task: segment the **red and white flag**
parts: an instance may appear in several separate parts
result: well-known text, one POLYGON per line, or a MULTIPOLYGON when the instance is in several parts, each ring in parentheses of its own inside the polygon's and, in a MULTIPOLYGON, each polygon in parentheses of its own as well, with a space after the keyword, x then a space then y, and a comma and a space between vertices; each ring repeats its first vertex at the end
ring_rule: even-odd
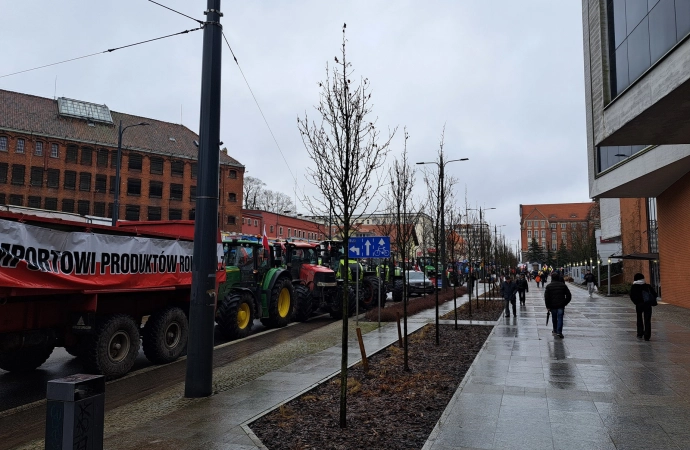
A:
POLYGON ((266 232, 266 227, 264 223, 263 228, 262 243, 265 250, 269 251, 269 244, 266 232))

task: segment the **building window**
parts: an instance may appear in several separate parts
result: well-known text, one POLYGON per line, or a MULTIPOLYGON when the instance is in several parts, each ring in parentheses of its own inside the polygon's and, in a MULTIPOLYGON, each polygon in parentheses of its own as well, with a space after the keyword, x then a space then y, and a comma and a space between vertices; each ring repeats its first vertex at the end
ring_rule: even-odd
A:
POLYGON ((91 189, 91 173, 83 172, 80 173, 79 182, 79 190, 82 191, 90 191, 91 189))
POLYGON ((31 167, 30 178, 30 185, 33 186, 42 187, 43 183, 43 174, 44 172, 42 167, 37 167, 33 166, 35 167, 31 167))
POLYGON ((529 220, 527 221, 526 222, 526 226, 528 227, 532 227, 532 222, 533 221, 529 220))
POLYGON ((20 138, 18 138, 16 144, 16 153, 25 153, 25 140, 20 138))
POLYGON ((287 230, 287 236, 288 238, 291 237, 291 230, 289 227, 287 230))
POLYGON ((95 202, 94 205, 94 213, 93 211, 94 216, 101 217, 105 217, 105 202, 95 202))
POLYGON ((177 177, 183 177, 184 175, 184 162, 180 160, 172 160, 171 163, 171 175, 177 177))
POLYGON ((8 175, 8 167, 9 167, 8 163, 0 163, 0 183, 4 183, 3 184, 7 183, 8 175))
POLYGON ((567 233, 565 232, 561 232, 561 241, 564 242, 567 240, 567 233))
POLYGON ((540 223, 540 227, 543 228, 545 227, 545 220, 541 220, 540 223))
POLYGON ((127 195, 130 196, 140 196, 141 192, 141 181, 140 179, 136 179, 128 178, 127 185, 127 195))
POLYGON ((191 163, 191 175, 192 179, 196 179, 197 178, 197 174, 198 168, 197 163, 191 163))
POLYGON ((128 166, 129 170, 137 171, 141 171, 142 169, 142 157, 140 154, 134 153, 130 153, 129 155, 128 162, 128 166))
POLYGON ((74 145, 68 145, 66 151, 66 157, 65 161, 68 162, 72 163, 76 163, 78 159, 78 147, 74 145))
POLYGON ((229 193, 228 196, 228 201, 231 202, 236 202, 237 200, 237 198, 236 193, 229 193))
POLYGON ((557 224, 555 223, 550 223, 550 227, 551 229, 555 229, 557 228, 557 224))
POLYGON ((90 166, 93 159, 93 150, 87 147, 82 147, 81 150, 81 165, 84 166, 90 166))
POLYGON ((163 174, 163 168, 164 162, 163 158, 157 157, 151 157, 149 158, 150 164, 150 173, 153 174, 163 174))
POLYGON ((9 197, 9 204, 15 206, 23 206, 23 196, 21 195, 10 194, 9 197))
POLYGON ((541 237, 543 240, 546 236, 546 232, 545 230, 541 230, 541 237))
POLYGON ((552 232, 551 235, 552 242, 556 242, 557 238, 557 234, 556 232, 552 232))
POLYGON ((5 136, 0 136, 0 151, 3 151, 7 152, 8 150, 8 138, 5 136))
POLYGON ((118 154, 117 151, 113 151, 111 154, 111 168, 115 169, 117 166, 118 157, 117 159, 118 154))
POLYGON ((75 190, 76 186, 76 172, 74 171, 65 171, 64 174, 64 189, 73 190, 75 190))
POLYGON ((566 223, 561 223, 560 226, 561 229, 566 229, 566 223))
POLYGON ((104 168, 108 166, 108 155, 109 151, 107 149, 101 148, 97 150, 97 167, 104 167, 104 168))
MULTIPOLYGON (((36 156, 43 156, 43 142, 39 141, 38 140, 35 144, 35 152, 34 152, 36 156)), ((17 151, 17 153, 24 153, 24 150, 23 147, 21 152, 17 151)))
POLYGON ((231 215, 227 216, 227 224, 231 225, 235 225, 236 223, 236 217, 234 216, 229 216, 231 215))
POLYGON ((113 216, 113 211, 114 207, 113 203, 109 202, 108 204, 107 215, 106 217, 108 218, 112 218, 113 216))
POLYGON ((257 227, 258 227, 258 220, 255 219, 254 222, 254 226, 257 227))
POLYGON ((57 211, 57 206, 58 202, 57 198, 45 198, 45 208, 46 210, 57 211))
POLYGON ((195 220, 195 209, 191 209, 189 212, 188 219, 191 220, 195 220))
POLYGON ((75 204, 74 200, 70 199, 63 199, 62 202, 62 212, 73 213, 75 204))
POLYGON ((140 206, 138 205, 126 205, 125 212, 125 220, 136 221, 140 220, 139 219, 140 211, 140 206))
POLYGON ((163 183, 162 182, 154 181, 150 181, 149 188, 149 198, 162 198, 163 187, 163 183))
POLYGON ((274 227, 272 224, 270 227, 270 233, 273 233, 274 231, 274 227))
POLYGON ((190 186, 190 200, 191 202, 195 202, 196 198, 196 186, 190 186))
POLYGON ((151 221, 160 221, 161 219, 161 208, 159 207, 155 207, 149 206, 148 209, 148 220, 151 221))
POLYGON ((90 213, 90 202, 85 200, 79 200, 77 203, 77 213, 80 215, 89 215, 90 213))
POLYGON ((183 185, 181 184, 174 184, 174 183, 170 185, 170 199, 173 200, 182 200, 183 196, 183 185))
POLYGON ((235 179, 237 178, 237 171, 233 170, 229 170, 228 174, 228 178, 235 179))
POLYGON ((557 244, 554 240, 551 244, 551 249, 555 251, 556 249, 557 251, 557 244))
POLYGON ((181 220, 182 218, 182 210, 180 209, 169 209, 168 220, 181 220))
POLYGON ((279 235, 282 236, 283 234, 283 227, 279 227, 279 235))
POLYGON ((60 173, 59 169, 47 169, 47 182, 46 184, 48 188, 58 188, 59 186, 59 173, 60 173))
POLYGON ((94 191, 97 193, 106 193, 107 187, 107 176, 105 175, 97 174, 95 178, 95 187, 94 191))
POLYGON ((21 165, 13 164, 12 167, 12 177, 11 184, 16 185, 24 185, 25 181, 25 166, 21 165))
POLYGON ((53 143, 52 145, 51 143, 51 152, 50 156, 53 158, 58 158, 59 156, 59 148, 58 144, 53 143))
POLYGON ((530 239, 532 238, 532 230, 527 230, 527 238, 530 239))

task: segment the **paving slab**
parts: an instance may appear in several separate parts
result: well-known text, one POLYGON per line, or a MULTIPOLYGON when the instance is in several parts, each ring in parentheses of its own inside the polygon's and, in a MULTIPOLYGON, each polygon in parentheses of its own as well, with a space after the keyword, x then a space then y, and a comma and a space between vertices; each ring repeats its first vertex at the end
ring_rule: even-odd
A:
POLYGON ((531 282, 525 305, 519 307, 517 316, 500 319, 427 441, 424 450, 439 450, 469 448, 502 449, 542 449, 690 448, 690 394, 690 310, 662 303, 653 310, 651 342, 636 339, 636 318, 634 305, 626 298, 595 295, 591 298, 578 286, 569 284, 574 299, 566 309, 562 339, 551 335, 551 324, 546 325, 546 312, 543 302, 544 289, 531 282))

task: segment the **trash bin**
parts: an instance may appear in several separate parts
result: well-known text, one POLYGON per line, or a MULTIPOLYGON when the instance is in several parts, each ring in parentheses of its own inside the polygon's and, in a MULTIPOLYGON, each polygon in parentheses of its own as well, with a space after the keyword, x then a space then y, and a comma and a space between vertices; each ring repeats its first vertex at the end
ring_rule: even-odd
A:
POLYGON ((74 449, 85 450, 103 450, 104 405, 105 378, 101 375, 76 374, 67 377, 49 381, 47 385, 47 399, 45 445, 45 449, 56 450, 74 449))

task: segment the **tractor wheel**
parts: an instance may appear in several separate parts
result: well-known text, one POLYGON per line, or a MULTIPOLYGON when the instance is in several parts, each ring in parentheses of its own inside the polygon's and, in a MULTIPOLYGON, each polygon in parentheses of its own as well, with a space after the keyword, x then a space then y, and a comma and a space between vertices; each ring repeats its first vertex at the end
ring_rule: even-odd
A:
POLYGON ((367 277, 363 279, 362 285, 363 289, 362 304, 365 310, 371 309, 379 305, 380 301, 380 291, 379 293, 380 285, 380 279, 377 277, 367 277))
POLYGON ((272 327, 276 328, 288 325, 292 318, 294 305, 293 304, 294 295, 292 281, 287 277, 283 277, 277 280, 271 292, 269 303, 269 318, 262 319, 262 323, 268 327, 272 327))
POLYGON ((357 314, 357 310, 358 302, 356 289, 350 285, 348 295, 348 316, 351 317, 357 314))
POLYGON ((0 369, 10 372, 29 372, 41 366, 50 356, 54 349, 54 345, 43 345, 39 346, 24 348, 0 354, 0 369))
POLYGON ((247 293, 236 293, 226 296, 219 306, 216 320, 223 335, 230 339, 239 339, 247 337, 252 329, 254 318, 254 300, 251 294, 247 293))
POLYGON ((331 318, 336 319, 342 319, 343 315, 342 311, 343 291, 340 285, 334 292, 331 298, 330 305, 330 314, 331 318))
POLYGON ((85 345, 84 360, 86 368, 92 373, 105 375, 108 380, 125 375, 132 367, 139 353, 140 341, 139 328, 131 316, 123 314, 115 314, 104 319, 99 325, 95 335, 91 336, 85 345))
POLYGON ((395 280, 392 292, 392 300, 395 302, 399 302, 403 300, 403 295, 404 287, 403 280, 395 280))
POLYGON ((188 322, 187 318, 183 310, 178 307, 168 307, 152 315, 147 321, 143 331, 143 347, 144 353, 148 360, 155 364, 164 364, 177 360, 186 350, 189 331, 188 322))
POLYGON ((313 311, 313 305, 312 294, 307 286, 301 284, 294 286, 294 296, 295 300, 294 313, 294 318, 296 321, 303 322, 307 321, 310 317, 313 311))
POLYGON ((78 358, 83 356, 84 354, 84 348, 85 348, 83 340, 78 340, 76 344, 67 346, 64 347, 65 351, 72 356, 76 357, 78 358))

